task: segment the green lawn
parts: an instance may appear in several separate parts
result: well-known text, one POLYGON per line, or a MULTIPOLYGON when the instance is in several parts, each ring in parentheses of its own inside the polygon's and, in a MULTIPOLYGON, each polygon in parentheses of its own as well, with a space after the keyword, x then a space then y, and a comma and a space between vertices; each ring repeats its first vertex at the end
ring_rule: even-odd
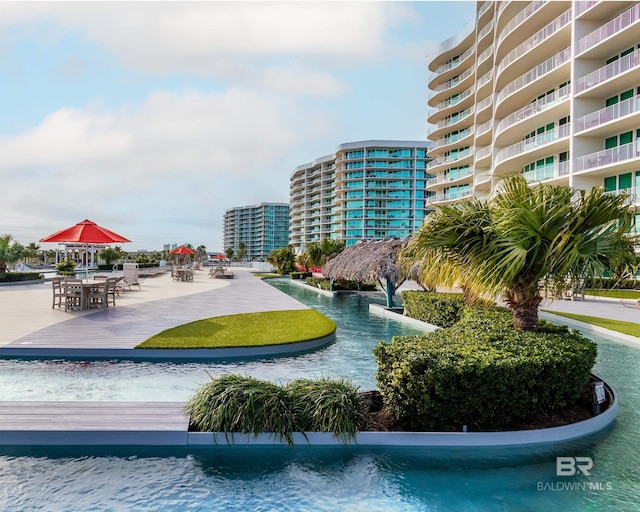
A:
POLYGON ((222 316, 196 321, 163 331, 140 344, 135 348, 150 349, 170 349, 250 347, 301 342, 319 338, 332 334, 337 327, 334 321, 314 310, 290 310, 222 316))
POLYGON ((640 324, 631 322, 619 321, 584 315, 552 311, 548 310, 542 310, 544 311, 556 315, 568 318, 598 326, 614 331, 640 338, 640 324))
POLYGON ((640 298, 640 291, 636 290, 625 290, 621 289, 605 290, 593 290, 587 289, 585 292, 586 295, 598 296, 611 298, 624 299, 631 299, 631 300, 640 298))

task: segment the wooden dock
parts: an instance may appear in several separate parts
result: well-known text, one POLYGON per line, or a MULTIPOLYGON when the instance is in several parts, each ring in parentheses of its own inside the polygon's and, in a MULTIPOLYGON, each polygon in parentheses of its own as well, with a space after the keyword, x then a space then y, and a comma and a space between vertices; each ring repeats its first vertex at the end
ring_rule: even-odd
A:
POLYGON ((24 401, 20 402, 0 402, 0 446, 174 446, 187 446, 188 419, 183 412, 184 403, 162 402, 146 403, 132 402, 57 402, 24 401))

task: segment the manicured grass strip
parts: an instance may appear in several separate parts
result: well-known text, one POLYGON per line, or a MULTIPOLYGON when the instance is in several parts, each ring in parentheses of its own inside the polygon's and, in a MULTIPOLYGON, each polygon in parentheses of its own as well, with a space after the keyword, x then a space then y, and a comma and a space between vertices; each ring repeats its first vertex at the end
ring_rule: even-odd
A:
POLYGON ((217 317, 196 321, 163 331, 140 344, 135 348, 150 349, 176 349, 250 347, 294 343, 320 338, 329 335, 335 331, 336 323, 313 309, 241 314, 217 317))
POLYGON ((602 327, 607 329, 640 338, 640 324, 631 322, 620 321, 607 319, 584 315, 544 310, 546 312, 556 315, 573 319, 582 322, 602 327))
POLYGON ((598 296, 611 298, 624 299, 636 299, 640 298, 640 291, 634 290, 624 290, 620 289, 608 290, 594 290, 588 289, 585 291, 585 295, 598 296))
POLYGON ((282 277, 282 275, 277 273, 254 273, 253 275, 259 278, 275 278, 282 277))

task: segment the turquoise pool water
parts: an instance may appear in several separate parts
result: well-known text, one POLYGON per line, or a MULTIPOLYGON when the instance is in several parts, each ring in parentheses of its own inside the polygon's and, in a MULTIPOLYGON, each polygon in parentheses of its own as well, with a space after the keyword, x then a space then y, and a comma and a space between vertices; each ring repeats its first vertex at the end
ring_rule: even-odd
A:
MULTIPOLYGON (((596 372, 615 387, 620 397, 620 414, 614 427, 595 445, 572 447, 565 456, 590 456, 594 463, 590 476, 557 477, 554 457, 531 463, 509 458, 510 450, 487 452, 485 459, 457 457, 452 463, 445 453, 399 449, 391 450, 294 447, 285 449, 237 447, 187 453, 162 450, 129 452, 48 450, 26 454, 5 449, 0 455, 0 510, 181 510, 268 511, 532 511, 545 510, 590 511, 637 511, 640 500, 640 350, 598 338, 599 352, 596 372)), ((0 361, 0 400, 96 400, 183 400, 207 377, 205 372, 235 371, 283 382, 297 376, 320 375, 348 376, 365 389, 375 386, 375 361, 370 351, 379 339, 414 331, 367 313, 369 300, 350 297, 331 299, 281 282, 274 284, 337 320, 341 331, 335 344, 319 352, 289 358, 222 364, 85 363, 0 361)))

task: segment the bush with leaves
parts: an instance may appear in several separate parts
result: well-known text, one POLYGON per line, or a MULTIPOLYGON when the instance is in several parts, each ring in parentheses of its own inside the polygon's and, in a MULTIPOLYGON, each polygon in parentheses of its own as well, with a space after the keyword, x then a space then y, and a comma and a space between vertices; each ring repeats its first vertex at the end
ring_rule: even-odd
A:
POLYGON ((515 420, 525 420, 536 413, 561 408, 575 403, 589 379, 597 351, 596 344, 574 331, 542 322, 538 332, 515 330, 511 324, 512 315, 508 311, 497 309, 467 308, 459 324, 424 335, 409 337, 394 337, 391 343, 381 343, 374 350, 378 362, 377 381, 386 406, 403 427, 412 430, 459 430, 466 424, 472 429, 487 430, 502 428, 515 420))

